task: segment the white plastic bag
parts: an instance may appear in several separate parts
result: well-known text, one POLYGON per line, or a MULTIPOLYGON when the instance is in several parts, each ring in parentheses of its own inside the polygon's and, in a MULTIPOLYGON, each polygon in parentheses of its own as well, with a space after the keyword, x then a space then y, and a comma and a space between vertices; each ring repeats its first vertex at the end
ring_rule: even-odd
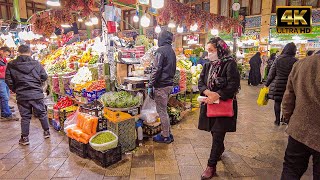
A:
POLYGON ((79 112, 79 107, 76 112, 72 115, 67 118, 64 123, 64 131, 67 135, 67 130, 72 127, 74 127, 77 123, 77 119, 79 112))
POLYGON ((154 123, 157 119, 159 116, 157 112, 155 100, 151 99, 149 96, 147 96, 142 107, 141 113, 140 114, 140 118, 148 123, 154 123))

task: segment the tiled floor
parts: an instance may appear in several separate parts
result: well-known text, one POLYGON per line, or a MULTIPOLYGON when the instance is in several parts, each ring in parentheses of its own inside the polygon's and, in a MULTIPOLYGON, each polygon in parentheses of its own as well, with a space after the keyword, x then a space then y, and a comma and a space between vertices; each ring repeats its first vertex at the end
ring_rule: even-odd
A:
MULTIPOLYGON (((83 159, 69 152, 67 138, 63 135, 52 130, 52 135, 50 139, 43 140, 41 127, 38 121, 34 120, 31 125, 30 145, 26 147, 19 146, 17 143, 20 135, 20 126, 19 122, 0 122, 0 179, 74 179, 97 180, 101 179, 116 180, 138 179, 153 180, 176 180, 185 179, 198 180, 205 167, 210 152, 211 142, 211 137, 210 133, 197 130, 198 111, 189 115, 179 124, 174 126, 172 131, 175 137, 175 142, 168 145, 154 143, 150 140, 145 142, 142 146, 132 153, 126 154, 122 161, 106 169, 100 167, 88 159, 83 159)), ((272 180, 279 179, 281 171, 284 153, 287 141, 287 137, 284 131, 286 126, 276 127, 272 124, 274 119, 272 108, 273 103, 271 101, 267 107, 258 107, 256 104, 256 98, 259 91, 258 87, 248 87, 243 83, 242 92, 238 95, 239 103, 239 111, 238 128, 237 132, 228 134, 225 141, 226 147, 226 151, 223 155, 222 161, 217 165, 218 176, 212 179, 251 179, 272 180)), ((310 167, 303 179, 312 179, 312 172, 310 167)))

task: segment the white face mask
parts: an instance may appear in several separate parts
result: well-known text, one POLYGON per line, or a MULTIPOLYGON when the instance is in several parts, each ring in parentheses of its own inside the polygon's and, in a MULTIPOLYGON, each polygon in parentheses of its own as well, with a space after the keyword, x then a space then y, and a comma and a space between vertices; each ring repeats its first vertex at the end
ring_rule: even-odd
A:
POLYGON ((212 52, 214 53, 208 53, 208 58, 211 62, 212 61, 218 60, 218 57, 217 52, 212 52))

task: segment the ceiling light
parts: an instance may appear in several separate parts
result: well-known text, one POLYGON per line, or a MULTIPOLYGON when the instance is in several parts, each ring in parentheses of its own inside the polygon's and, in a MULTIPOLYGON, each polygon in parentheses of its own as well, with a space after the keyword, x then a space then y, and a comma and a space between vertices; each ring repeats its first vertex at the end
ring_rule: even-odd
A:
POLYGON ((157 33, 160 33, 161 32, 161 28, 158 24, 155 29, 156 34, 157 33))
POLYGON ((93 23, 89 20, 90 21, 86 21, 85 24, 87 26, 93 26, 93 23))
POLYGON ((93 25, 97 25, 99 22, 98 18, 96 16, 92 16, 90 19, 93 25))
POLYGON ((183 29, 184 31, 183 27, 179 26, 177 28, 177 32, 179 33, 183 33, 183 29))
POLYGON ((164 0, 151 0, 152 8, 159 9, 163 7, 164 5, 164 0))
POLYGON ((47 5, 51 6, 55 6, 56 7, 61 6, 60 1, 61 0, 48 0, 47 3, 47 5))
POLYGON ((78 17, 78 22, 83 22, 83 21, 82 17, 78 17))
POLYGON ((148 15, 146 14, 144 14, 141 19, 141 26, 144 27, 148 27, 150 24, 150 18, 146 16, 148 15))

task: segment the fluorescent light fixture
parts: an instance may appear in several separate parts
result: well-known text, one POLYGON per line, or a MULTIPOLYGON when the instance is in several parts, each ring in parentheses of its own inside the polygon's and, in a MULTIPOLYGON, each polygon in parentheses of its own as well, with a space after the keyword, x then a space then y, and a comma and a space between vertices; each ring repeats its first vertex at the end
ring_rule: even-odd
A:
POLYGON ((48 0, 47 3, 47 5, 56 7, 61 6, 60 1, 61 0, 48 0))

